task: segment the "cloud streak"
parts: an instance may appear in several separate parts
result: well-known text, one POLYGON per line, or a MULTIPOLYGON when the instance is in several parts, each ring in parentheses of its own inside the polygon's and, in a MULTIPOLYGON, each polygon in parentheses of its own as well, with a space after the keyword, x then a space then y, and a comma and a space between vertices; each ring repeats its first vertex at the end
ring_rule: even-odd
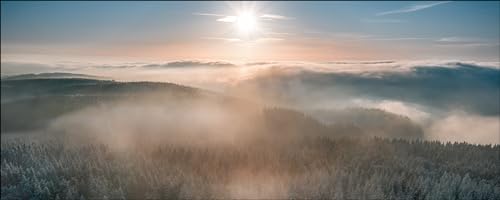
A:
POLYGON ((409 13, 413 12, 430 8, 443 4, 451 2, 449 1, 441 1, 443 2, 438 2, 426 4, 422 4, 410 6, 408 7, 395 10, 388 11, 377 13, 376 16, 383 16, 388 15, 405 13, 409 13))
POLYGON ((192 13, 193 15, 206 16, 223 17, 224 17, 224 15, 211 13, 192 13))
POLYGON ((446 37, 440 38, 434 41, 440 46, 448 46, 455 47, 459 46, 466 47, 470 47, 491 46, 496 46, 500 45, 499 41, 489 41, 484 39, 478 38, 463 37, 459 37, 453 36, 455 37, 446 37))
POLYGON ((221 40, 229 42, 237 42, 242 41, 241 39, 237 38, 232 38, 216 37, 204 37, 201 39, 212 40, 221 40))
POLYGON ((265 19, 278 20, 286 20, 293 19, 293 18, 280 15, 270 14, 264 14, 259 17, 265 19))
POLYGON ((216 21, 223 22, 230 22, 228 23, 236 22, 238 19, 238 17, 234 16, 225 16, 225 17, 217 19, 216 21))
POLYGON ((177 68, 196 67, 232 67, 237 66, 231 63, 222 61, 206 61, 186 60, 182 60, 178 61, 174 61, 162 64, 150 64, 142 66, 142 67, 149 68, 177 68))
POLYGON ((473 38, 456 37, 443 37, 445 38, 441 38, 436 41, 441 42, 464 42, 477 41, 477 39, 473 38))
POLYGON ((404 37, 400 38, 369 38, 365 40, 380 41, 395 41, 412 40, 427 40, 428 38, 412 37, 404 37))
POLYGON ((362 19, 361 22, 370 23, 403 23, 408 21, 397 19, 362 19))
MULTIPOLYGON (((235 22, 238 20, 238 16, 231 15, 227 15, 212 13, 197 13, 199 12, 191 14, 201 16, 220 17, 215 21, 224 22, 235 22)), ((268 14, 262 14, 257 16, 257 18, 264 20, 288 20, 295 19, 292 17, 285 16, 281 15, 273 14, 266 13, 268 14)))

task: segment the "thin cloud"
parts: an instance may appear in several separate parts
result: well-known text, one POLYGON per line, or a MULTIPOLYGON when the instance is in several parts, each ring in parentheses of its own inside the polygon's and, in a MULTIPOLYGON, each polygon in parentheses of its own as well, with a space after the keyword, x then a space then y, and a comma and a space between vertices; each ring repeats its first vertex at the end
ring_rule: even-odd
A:
POLYGON ((475 42, 480 41, 480 39, 474 38, 457 37, 444 37, 439 39, 438 38, 437 42, 448 42, 452 43, 463 42, 475 42))
POLYGON ((370 23, 404 23, 408 21, 397 19, 362 19, 361 22, 370 23))
POLYGON ((204 37, 201 39, 214 40, 221 40, 229 42, 237 42, 242 41, 241 39, 237 38, 231 38, 215 37, 204 37))
POLYGON ((453 36, 455 37, 445 37, 435 40, 438 46, 454 46, 471 47, 492 46, 498 46, 500 42, 496 41, 490 41, 483 39, 479 38, 461 37, 453 36))
POLYGON ((285 39, 281 38, 274 38, 268 37, 270 38, 259 38, 255 41, 261 42, 270 41, 281 41, 285 39))
POLYGON ((435 6, 451 2, 449 1, 444 1, 440 2, 436 2, 427 4, 423 4, 415 5, 408 7, 400 9, 383 12, 377 13, 376 16, 381 16, 395 14, 405 13, 409 13, 425 9, 434 7, 435 6))
POLYGON ((337 61, 327 62, 327 64, 389 64, 397 62, 395 61, 389 60, 387 61, 337 61))
POLYGON ((496 46, 500 46, 500 43, 440 43, 442 44, 437 44, 437 46, 446 47, 487 47, 496 46))
POLYGON ((259 17, 261 18, 275 20, 286 20, 293 19, 293 18, 280 15, 270 14, 264 14, 259 17))
POLYGON ((258 42, 277 41, 281 41, 285 39, 281 38, 273 37, 268 37, 258 38, 254 40, 244 40, 237 38, 229 38, 211 37, 205 37, 202 39, 215 40, 220 40, 230 42, 242 42, 244 41, 249 42, 253 41, 258 42))
POLYGON ((313 30, 307 30, 303 32, 306 34, 325 34, 325 32, 313 30))
POLYGON ((352 32, 338 32, 336 33, 331 34, 331 36, 336 37, 346 38, 351 39, 363 39, 376 37, 374 35, 362 33, 352 32))
POLYGON ((223 22, 228 22, 230 23, 235 22, 239 19, 235 16, 225 16, 225 17, 217 19, 216 21, 223 22))
POLYGON ((427 40, 428 38, 411 37, 404 37, 400 38, 370 38, 366 40, 382 41, 395 41, 412 40, 427 40))
POLYGON ((284 32, 267 32, 264 34, 275 35, 294 35, 296 34, 284 32))
MULTIPOLYGON (((231 22, 229 23, 235 22, 239 19, 237 18, 239 17, 231 15, 227 15, 212 13, 206 13, 197 12, 191 14, 201 16, 220 17, 215 21, 224 22, 231 22)), ((263 14, 257 17, 263 20, 287 20, 294 19, 294 18, 281 15, 273 14, 263 14)))
POLYGON ((276 62, 267 62, 261 61, 263 62, 253 62, 245 63, 246 66, 259 66, 266 65, 275 64, 279 64, 276 62))
POLYGON ((199 67, 232 67, 237 66, 234 64, 229 62, 221 61, 208 61, 188 60, 180 60, 178 61, 172 61, 167 63, 161 64, 150 64, 142 66, 142 67, 147 68, 180 68, 199 67))
POLYGON ((380 36, 367 34, 354 32, 350 32, 352 33, 334 33, 330 35, 337 38, 341 38, 345 40, 352 41, 397 41, 416 40, 431 40, 430 38, 416 37, 394 37, 380 36))
POLYGON ((223 17, 225 16, 225 15, 210 13, 192 13, 193 15, 206 16, 223 17))

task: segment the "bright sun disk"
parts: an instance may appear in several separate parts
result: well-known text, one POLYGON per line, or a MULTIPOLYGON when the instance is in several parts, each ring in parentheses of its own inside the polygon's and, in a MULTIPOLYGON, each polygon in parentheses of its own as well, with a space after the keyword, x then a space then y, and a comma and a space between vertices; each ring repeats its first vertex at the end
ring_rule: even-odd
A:
POLYGON ((255 31, 256 29, 256 18, 252 13, 244 12, 246 13, 242 13, 237 16, 237 22, 236 20, 237 27, 240 32, 245 34, 249 34, 255 31))

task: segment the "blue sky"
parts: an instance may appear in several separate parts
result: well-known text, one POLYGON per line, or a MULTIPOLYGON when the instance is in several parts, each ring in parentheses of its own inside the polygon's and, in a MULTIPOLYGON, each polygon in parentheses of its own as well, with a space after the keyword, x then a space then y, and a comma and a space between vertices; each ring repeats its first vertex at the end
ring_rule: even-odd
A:
POLYGON ((228 2, 2 2, 1 11, 1 28, 2 60, 71 60, 80 59, 141 61, 185 59, 306 60, 320 61, 339 60, 383 60, 456 59, 486 61, 499 61, 500 2, 228 2), (235 26, 243 13, 251 13, 256 24, 251 33, 242 34, 235 26))

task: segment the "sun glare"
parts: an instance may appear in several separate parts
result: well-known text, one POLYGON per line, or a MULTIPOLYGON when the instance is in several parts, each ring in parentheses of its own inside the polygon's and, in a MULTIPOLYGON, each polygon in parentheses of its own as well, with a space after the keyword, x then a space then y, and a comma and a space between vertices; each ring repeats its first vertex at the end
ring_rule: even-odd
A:
POLYGON ((257 27, 257 22, 256 18, 254 14, 249 12, 246 12, 238 14, 236 23, 237 27, 240 32, 240 33, 248 35, 256 31, 257 27))

